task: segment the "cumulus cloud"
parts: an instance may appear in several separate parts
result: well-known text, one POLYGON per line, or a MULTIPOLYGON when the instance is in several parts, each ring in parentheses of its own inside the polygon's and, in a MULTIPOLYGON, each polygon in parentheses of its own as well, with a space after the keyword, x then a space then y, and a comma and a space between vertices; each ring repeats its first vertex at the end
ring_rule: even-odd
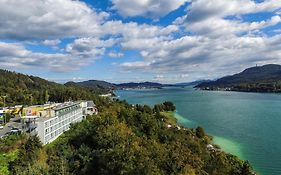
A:
POLYGON ((55 39, 69 37, 96 35, 101 34, 100 26, 108 15, 106 12, 102 12, 98 13, 91 9, 84 3, 80 1, 64 0, 29 0, 28 2, 25 0, 0 0, 0 39, 13 39, 17 40, 40 39, 55 39))
POLYGON ((117 41, 117 39, 99 40, 101 39, 95 38, 79 38, 81 39, 77 39, 72 43, 68 45, 67 44, 66 51, 69 53, 73 56, 87 58, 91 57, 92 58, 96 58, 105 54, 106 48, 113 46, 117 41))
MULTIPOLYGON (((214 78, 234 73, 248 67, 256 64, 281 63, 281 56, 278 51, 281 47, 280 35, 268 36, 262 30, 280 23, 281 19, 279 11, 281 7, 281 1, 273 0, 267 0, 259 3, 249 0, 194 0, 188 8, 185 15, 176 19, 173 24, 184 28, 186 35, 174 38, 161 36, 152 38, 133 39, 122 43, 123 48, 134 50, 139 50, 144 60, 135 62, 127 62, 120 65, 124 70, 131 70, 148 71, 159 74, 164 73, 187 75, 182 77, 189 79, 214 78), (271 12, 272 16, 266 19, 251 21, 244 20, 244 15, 260 13, 261 12, 271 12)), ((177 77, 178 81, 181 78, 177 77)))
MULTIPOLYGON (((106 19, 110 15, 105 12, 97 12, 81 1, 65 0, 31 0, 27 2, 24 0, 0 0, 0 39, 29 40, 46 40, 45 43, 55 41, 62 38, 91 37, 100 37, 106 35, 113 35, 122 34, 126 36, 151 36, 165 34, 177 30, 177 26, 173 25, 166 27, 162 27, 144 24, 140 26, 138 23, 134 22, 123 23, 122 21, 111 21, 106 19)), ((158 4, 165 4, 165 2, 163 3, 159 1, 158 4)), ((179 4, 177 2, 172 4, 179 4)), ((168 2, 171 4, 172 1, 168 2)))
POLYGON ((241 16, 242 15, 257 13, 262 12, 274 12, 281 8, 281 1, 275 0, 268 0, 260 3, 250 0, 194 0, 192 4, 187 8, 187 13, 184 17, 179 17, 175 22, 175 24, 183 24, 186 28, 187 31, 191 31, 199 35, 207 35, 216 37, 221 36, 228 34, 240 34, 244 32, 250 32, 255 30, 259 30, 267 27, 275 25, 281 22, 280 16, 276 11, 276 15, 272 16, 271 19, 259 21, 249 22, 245 22, 241 16))
POLYGON ((126 40, 128 40, 138 38, 150 38, 170 35, 171 33, 179 31, 179 27, 176 25, 169 25, 165 27, 145 24, 139 24, 135 22, 124 23, 121 21, 108 21, 102 26, 102 30, 105 34, 109 34, 114 36, 118 36, 120 35, 126 40))
POLYGON ((79 69, 106 55, 110 57, 125 57, 122 52, 131 51, 138 52, 142 60, 136 59, 119 64, 123 71, 151 72, 155 79, 162 80, 166 78, 183 80, 188 79, 197 79, 217 77, 235 72, 252 65, 270 63, 281 63, 281 38, 279 29, 272 30, 273 34, 268 36, 264 30, 281 23, 280 9, 281 5, 281 0, 266 0, 258 3, 252 0, 144 0, 112 0, 113 8, 124 17, 133 16, 142 16, 155 19, 162 17, 186 3, 190 2, 184 15, 178 18, 171 24, 165 26, 149 24, 140 24, 132 21, 112 20, 108 12, 98 12, 82 1, 66 0, 31 0, 27 2, 23 0, 0 0, 0 39, 5 40, 12 40, 11 43, 0 41, 0 59, 2 68, 32 68, 43 67, 52 71, 70 71, 79 69), (39 45, 50 46, 54 48, 61 47, 66 43, 59 44, 66 38, 73 42, 66 44, 65 48, 54 49, 54 54, 29 51, 24 43, 30 42, 39 45), (262 12, 271 13, 262 19, 246 20, 245 15, 253 14, 257 15, 262 12), (170 73, 174 76, 165 76, 170 73))
MULTIPOLYGON (((46 63, 44 67, 51 70, 68 71, 75 69, 79 69, 83 66, 91 63, 105 54, 107 49, 121 41, 125 42, 134 38, 151 38, 169 34, 178 30, 178 26, 172 25, 165 27, 156 26, 145 24, 140 24, 133 22, 125 23, 121 21, 114 21, 106 20, 108 14, 104 12, 97 12, 89 7, 84 3, 80 1, 62 0, 32 0, 28 2, 21 0, 9 0, 11 1, 0 0, 0 39, 8 39, 20 43, 30 43, 33 45, 41 45, 50 46, 60 52, 56 54, 49 54, 34 52, 25 48, 22 44, 17 44, 16 52, 26 52, 22 59, 17 54, 14 58, 12 54, 1 58, 7 60, 4 67, 13 65, 17 68, 27 67, 27 65, 34 66, 46 63), (65 48, 58 48, 62 38, 76 38, 72 43, 67 44, 65 48), (17 59, 15 63, 8 61, 17 59), (110 39, 99 39, 108 37, 110 39), (50 59, 50 64, 46 61, 50 59)), ((123 56, 119 53, 109 53, 109 56, 123 56)), ((7 49, 4 44, 2 41, 1 49, 7 49)), ((9 47, 15 47, 15 44, 8 44, 9 47)))
POLYGON ((10 43, 0 42, 0 54, 1 68, 12 69, 22 69, 35 68, 40 69, 44 68, 57 72, 66 72, 76 70, 83 66, 87 65, 92 60, 88 60, 86 59, 82 60, 78 58, 68 54, 51 54, 36 52, 32 52, 26 49, 23 45, 15 43, 10 43))
POLYGON ((168 74, 164 75, 162 74, 158 74, 153 77, 153 81, 165 83, 175 83, 180 81, 186 81, 184 80, 190 76, 187 74, 174 74, 170 75, 168 74))
POLYGON ((112 0, 113 5, 113 9, 117 10, 119 14, 125 17, 137 16, 141 16, 151 18, 158 18, 166 15, 172 11, 176 10, 190 0, 112 0))
POLYGON ((281 35, 277 35, 272 37, 252 36, 236 37, 238 36, 228 36, 224 38, 207 38, 200 36, 187 36, 174 40, 158 43, 158 47, 148 49, 144 48, 146 54, 143 61, 123 63, 121 66, 126 70, 130 70, 149 71, 159 73, 182 73, 182 75, 190 75, 186 78, 198 79, 207 77, 212 78, 222 76, 226 74, 230 74, 256 64, 277 63, 281 63, 281 55, 279 51, 281 48, 281 35))
POLYGON ((109 52, 108 55, 109 57, 116 58, 122 57, 125 55, 123 53, 119 52, 109 52))
POLYGON ((41 43, 44 45, 49 46, 56 46, 62 42, 58 39, 54 39, 56 40, 45 40, 41 43))
POLYGON ((277 24, 281 22, 281 17, 279 16, 273 16, 272 18, 265 21, 249 22, 245 22, 241 20, 228 20, 221 18, 215 18, 207 20, 205 20, 199 23, 191 23, 187 22, 186 25, 186 29, 192 31, 197 34, 200 35, 205 35, 214 37, 218 37, 230 34, 240 34, 246 32, 248 33, 252 31, 260 30, 267 27, 276 25, 277 24))
POLYGON ((226 16, 237 15, 262 12, 271 12, 277 10, 281 8, 281 1, 277 0, 266 0, 260 3, 256 3, 255 1, 251 0, 194 0, 187 10, 189 11, 187 16, 187 20, 190 22, 199 22, 205 20, 207 20, 213 18, 222 18, 226 16))

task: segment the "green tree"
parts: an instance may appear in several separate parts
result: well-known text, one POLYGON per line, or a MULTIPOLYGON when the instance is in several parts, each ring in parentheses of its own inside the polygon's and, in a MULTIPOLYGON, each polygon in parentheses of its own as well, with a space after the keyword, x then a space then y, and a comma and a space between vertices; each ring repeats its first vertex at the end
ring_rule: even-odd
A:
POLYGON ((35 163, 38 158, 38 154, 40 150, 42 147, 42 145, 38 137, 36 136, 30 136, 26 142, 20 149, 18 154, 18 158, 14 161, 10 163, 10 167, 9 167, 13 175, 14 174, 21 174, 24 172, 25 168, 31 166, 35 163))
POLYGON ((48 91, 49 90, 45 90, 44 97, 44 101, 46 104, 49 100, 49 96, 50 98, 48 91))
POLYGON ((199 127, 196 128, 196 136, 200 138, 203 138, 205 136, 205 132, 203 128, 199 126, 199 127))

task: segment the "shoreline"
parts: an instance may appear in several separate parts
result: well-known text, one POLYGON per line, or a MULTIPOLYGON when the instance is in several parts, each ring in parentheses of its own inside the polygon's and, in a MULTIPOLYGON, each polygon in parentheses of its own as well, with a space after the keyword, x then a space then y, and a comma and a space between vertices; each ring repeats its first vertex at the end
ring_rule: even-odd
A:
POLYGON ((244 90, 246 91, 240 90, 230 90, 218 89, 214 90, 208 89, 204 89, 193 87, 194 89, 199 91, 214 92, 234 92, 247 93, 262 94, 281 94, 281 92, 277 91, 279 92, 269 91, 248 91, 244 90))
MULTIPOLYGON (((178 110, 174 112, 174 117, 178 120, 177 124, 190 128, 196 128, 196 126, 201 126, 206 129, 207 129, 206 133, 213 137, 213 143, 219 146, 223 152, 232 154, 238 157, 242 160, 250 160, 251 164, 257 172, 267 173, 267 170, 264 170, 263 164, 260 163, 265 161, 255 158, 258 156, 265 156, 261 153, 257 152, 251 152, 251 149, 256 149, 255 145, 253 146, 246 140, 240 139, 245 137, 243 135, 232 135, 233 132, 240 134, 240 129, 236 132, 231 125, 232 124, 222 125, 225 123, 220 122, 222 129, 219 124, 216 129, 215 125, 208 125, 209 118, 211 122, 216 122, 217 118, 219 122, 220 117, 212 119, 208 117, 208 113, 204 112, 197 111, 201 109, 199 107, 194 109, 196 113, 193 113, 193 108, 189 114, 185 109, 183 105, 183 101, 178 101, 174 100, 180 105, 178 110), (223 127, 224 126, 229 126, 229 129, 223 127), (198 118, 196 117, 198 113, 198 118)), ((276 93, 257 93, 249 92, 227 91, 214 91, 211 95, 205 96, 204 90, 195 90, 194 88, 188 87, 187 92, 183 91, 178 93, 193 97, 199 97, 205 99, 211 99, 215 98, 219 100, 218 102, 223 102, 224 97, 219 94, 215 93, 216 92, 220 92, 224 94, 228 94, 229 93, 234 96, 241 95, 241 97, 239 96, 233 100, 230 98, 228 98, 230 102, 235 104, 239 106, 237 100, 246 98, 246 99, 254 97, 262 100, 266 97, 266 100, 272 96, 276 97, 277 100, 280 99, 276 93), (263 94, 267 94, 264 98, 263 94), (193 93, 189 94, 190 90, 193 93), (254 95, 245 95, 247 94, 252 94, 254 95)), ((121 98, 128 100, 133 103, 147 104, 147 102, 151 105, 158 103, 165 100, 173 100, 174 96, 167 96, 167 98, 155 96, 146 96, 142 97, 143 94, 136 91, 135 93, 133 90, 132 94, 137 94, 138 95, 130 97, 132 93, 124 93, 121 98), (141 97, 140 100, 137 98, 141 97)), ((190 100, 184 103, 193 104, 195 102, 190 100)), ((148 95, 153 94, 153 92, 147 92, 148 95)), ((211 116, 217 115, 215 113, 211 113, 211 116)), ((165 92, 159 94, 161 95, 167 93, 165 92)), ((199 105, 195 104, 195 107, 199 105)), ((253 115, 249 115, 250 117, 253 115)))
POLYGON ((243 160, 247 160, 243 154, 242 147, 239 143, 237 143, 234 141, 230 139, 223 137, 212 135, 213 136, 213 140, 212 142, 217 145, 220 146, 221 150, 222 150, 227 153, 229 153, 238 157, 243 160))
MULTIPOLYGON (((218 145, 221 149, 223 151, 230 154, 234 155, 238 157, 242 160, 246 160, 244 155, 243 154, 243 149, 241 145, 230 139, 212 134, 210 133, 206 133, 209 135, 213 138, 212 141, 215 145, 218 145)), ((177 124, 183 125, 185 127, 192 128, 196 127, 197 123, 193 121, 188 119, 181 115, 176 111, 172 113, 174 118, 176 118, 177 122, 177 124)))

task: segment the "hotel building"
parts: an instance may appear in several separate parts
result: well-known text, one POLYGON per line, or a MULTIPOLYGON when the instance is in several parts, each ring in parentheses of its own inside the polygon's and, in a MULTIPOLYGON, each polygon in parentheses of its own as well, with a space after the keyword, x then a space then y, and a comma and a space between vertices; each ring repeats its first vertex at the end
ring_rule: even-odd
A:
POLYGON ((67 102, 69 103, 64 103, 54 107, 54 108, 44 110, 39 112, 39 117, 36 122, 37 124, 37 133, 41 141, 44 145, 50 143, 60 136, 63 132, 68 130, 69 129, 71 124, 74 123, 81 122, 85 117, 85 115, 83 115, 83 110, 79 102, 67 102))

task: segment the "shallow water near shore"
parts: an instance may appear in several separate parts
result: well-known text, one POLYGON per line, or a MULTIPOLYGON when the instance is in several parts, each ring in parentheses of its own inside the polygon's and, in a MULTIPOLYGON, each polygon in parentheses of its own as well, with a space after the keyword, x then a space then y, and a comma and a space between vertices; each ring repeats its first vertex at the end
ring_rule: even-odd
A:
POLYGON ((229 139, 224 138, 222 137, 214 136, 213 139, 214 143, 220 146, 222 150, 228 153, 238 156, 240 159, 245 160, 246 160, 243 154, 242 150, 243 148, 237 143, 229 139))
POLYGON ((184 117, 177 113, 174 113, 174 117, 176 118, 178 123, 186 127, 194 127, 196 125, 195 122, 192 121, 187 118, 184 117))
POLYGON ((249 160, 257 172, 262 175, 281 175, 281 169, 281 94, 248 93, 238 92, 197 91, 190 87, 184 88, 167 88, 155 90, 139 90, 117 91, 116 92, 120 99, 126 99, 129 103, 134 104, 138 103, 152 105, 166 101, 171 101, 175 103, 177 107, 177 111, 175 116, 178 120, 178 123, 185 126, 194 128, 198 126, 202 126, 208 134, 214 136, 214 143, 219 145, 225 151, 233 154, 245 160, 249 160))
MULTIPOLYGON (((242 152, 242 146, 235 142, 229 139, 222 137, 212 135, 213 139, 213 143, 220 146, 221 149, 226 152, 237 156, 241 159, 244 160, 246 160, 242 152)), ((194 128, 197 126, 198 126, 198 124, 182 116, 177 113, 174 113, 174 116, 177 120, 179 124, 185 126, 185 127, 194 128)))

